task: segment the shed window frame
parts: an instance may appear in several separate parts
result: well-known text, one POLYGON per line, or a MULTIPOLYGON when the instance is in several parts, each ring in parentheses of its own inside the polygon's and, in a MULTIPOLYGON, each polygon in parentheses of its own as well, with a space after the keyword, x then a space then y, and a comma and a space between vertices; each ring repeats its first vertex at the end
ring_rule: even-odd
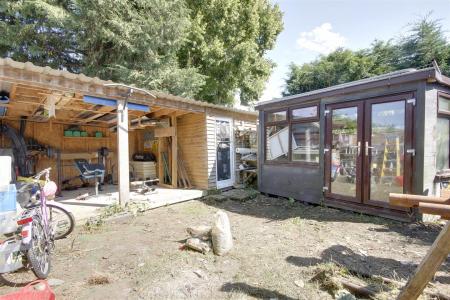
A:
MULTIPOLYGON (((441 110, 439 106, 440 99, 441 97, 449 101, 450 101, 450 94, 444 92, 438 91, 437 94, 437 118, 444 119, 446 119, 449 124, 449 128, 450 126, 450 111, 445 110, 441 110)), ((449 142, 448 146, 449 148, 449 152, 448 163, 447 168, 450 168, 450 135, 449 138, 449 142)), ((436 160, 436 166, 435 166, 437 169, 437 162, 436 160)))
POLYGON ((299 166, 314 167, 319 167, 321 162, 302 161, 298 161, 292 160, 292 129, 293 125, 298 124, 306 124, 315 122, 319 122, 319 129, 320 127, 320 107, 319 103, 310 103, 278 109, 268 110, 264 112, 264 137, 263 135, 264 143, 263 142, 264 150, 264 164, 285 165, 299 166), (271 126, 288 126, 288 150, 288 156, 286 161, 269 160, 267 158, 267 128, 271 126), (293 110, 304 108, 314 107, 314 105, 317 109, 317 115, 313 117, 309 117, 301 118, 294 119, 292 116, 293 110), (285 111, 287 116, 286 120, 268 122, 268 114, 276 112, 281 112, 285 111))
POLYGON ((449 94, 439 91, 437 94, 437 107, 438 117, 450 117, 450 110, 441 110, 440 107, 439 102, 440 104, 440 99, 441 97, 449 101, 450 103, 450 94, 449 94))

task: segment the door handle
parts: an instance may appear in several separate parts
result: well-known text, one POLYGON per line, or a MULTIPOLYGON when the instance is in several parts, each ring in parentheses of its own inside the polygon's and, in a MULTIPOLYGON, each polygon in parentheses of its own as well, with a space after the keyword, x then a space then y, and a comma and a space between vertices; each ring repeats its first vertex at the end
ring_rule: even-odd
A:
POLYGON ((347 146, 352 149, 357 148, 357 153, 359 157, 361 150, 361 143, 362 142, 358 141, 357 145, 354 146, 354 145, 347 146))
POLYGON ((369 145, 368 141, 366 141, 365 144, 365 155, 368 156, 369 154, 369 149, 373 149, 376 147, 370 146, 369 145))

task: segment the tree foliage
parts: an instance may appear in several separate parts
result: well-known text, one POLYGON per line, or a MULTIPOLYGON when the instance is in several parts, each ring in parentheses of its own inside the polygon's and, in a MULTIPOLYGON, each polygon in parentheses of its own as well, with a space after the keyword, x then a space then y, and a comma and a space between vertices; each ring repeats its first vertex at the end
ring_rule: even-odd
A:
POLYGON ((244 102, 257 100, 274 64, 264 58, 265 51, 273 47, 276 37, 281 30, 281 14, 277 6, 271 5, 268 0, 221 0, 203 1, 181 0, 9 0, 0 2, 0 55, 20 61, 30 61, 38 65, 43 65, 121 82, 135 84, 142 87, 170 92, 181 96, 194 97, 217 103, 231 103, 235 94, 239 91, 244 102))
POLYGON ((206 82, 199 94, 199 98, 214 102, 218 100, 222 103, 231 103, 238 92, 242 102, 247 103, 259 98, 274 65, 270 60, 264 57, 266 51, 273 48, 278 34, 282 31, 281 12, 277 5, 272 6, 268 0, 187 0, 192 22, 190 33, 187 41, 180 51, 180 60, 183 66, 193 66, 198 68, 202 74, 207 75, 206 82))
POLYGON ((395 41, 383 41, 375 40, 369 48, 357 51, 353 51, 346 49, 339 49, 310 63, 299 65, 291 64, 283 95, 289 95, 296 94, 369 77, 407 68, 422 68, 430 66, 433 60, 437 61, 443 73, 450 74, 450 43, 446 40, 444 32, 438 20, 431 20, 428 16, 411 25, 409 33, 395 41))
POLYGON ((71 4, 70 1, 0 1, 0 55, 3 57, 10 57, 19 61, 30 61, 40 65, 46 65, 55 68, 61 69, 63 68, 73 72, 80 72, 80 66, 79 51, 75 32, 71 28, 71 24, 72 17, 70 11, 71 4))

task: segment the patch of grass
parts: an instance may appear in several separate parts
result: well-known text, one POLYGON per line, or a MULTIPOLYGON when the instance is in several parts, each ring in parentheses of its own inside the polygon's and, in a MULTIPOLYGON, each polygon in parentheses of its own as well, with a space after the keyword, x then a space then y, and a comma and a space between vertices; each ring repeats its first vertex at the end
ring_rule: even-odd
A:
POLYGON ((288 201, 290 205, 294 205, 295 203, 295 199, 291 197, 290 198, 289 196, 288 201))
POLYGON ((90 232, 95 231, 100 229, 105 222, 104 220, 107 218, 117 214, 125 211, 125 208, 120 205, 121 204, 116 203, 111 205, 110 205, 102 209, 100 214, 97 216, 89 218, 83 226, 83 230, 90 232))
POLYGON ((101 285, 110 283, 110 279, 107 275, 102 273, 96 272, 88 278, 88 284, 93 285, 101 285))
POLYGON ((125 208, 118 203, 116 203, 111 205, 110 205, 102 209, 102 212, 100 216, 104 219, 119 213, 121 213, 125 211, 125 208))
POLYGON ((298 216, 296 217, 291 219, 292 224, 299 226, 301 226, 303 223, 303 219, 302 219, 298 216))
POLYGON ((221 190, 215 189, 210 189, 206 191, 206 195, 214 195, 221 194, 222 192, 221 190))
POLYGON ((333 263, 326 263, 318 265, 315 271, 315 275, 310 279, 310 282, 317 282, 322 289, 323 289, 333 296, 340 290, 343 288, 341 284, 335 277, 336 272, 338 274, 342 272, 338 266, 333 263))
POLYGON ((83 226, 83 229, 88 232, 91 232, 99 230, 102 226, 104 222, 103 219, 98 216, 96 217, 92 217, 87 220, 83 226))

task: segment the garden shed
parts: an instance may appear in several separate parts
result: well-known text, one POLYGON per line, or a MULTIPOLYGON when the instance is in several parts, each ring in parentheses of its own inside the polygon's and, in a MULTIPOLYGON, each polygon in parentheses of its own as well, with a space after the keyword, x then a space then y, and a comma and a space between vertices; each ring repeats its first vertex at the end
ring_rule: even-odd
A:
POLYGON ((450 137, 450 79, 441 74, 439 67, 420 69, 408 69, 357 81, 259 103, 256 108, 259 112, 260 128, 258 136, 259 140, 258 184, 261 192, 339 208, 404 220, 410 220, 418 216, 415 211, 388 205, 389 193, 406 193, 422 195, 447 195, 450 137))
POLYGON ((225 188, 233 185, 240 177, 235 147, 256 148, 256 113, 184 98, 154 91, 149 91, 65 71, 36 66, 29 62, 23 63, 8 59, 0 59, 0 120, 2 126, 0 144, 2 151, 13 153, 17 175, 28 176, 45 167, 52 167, 54 179, 61 188, 65 183, 80 179, 80 171, 74 161, 80 160, 103 165, 105 170, 105 181, 112 184, 118 184, 121 201, 128 201, 130 180, 159 179, 160 186, 199 189, 225 188))

